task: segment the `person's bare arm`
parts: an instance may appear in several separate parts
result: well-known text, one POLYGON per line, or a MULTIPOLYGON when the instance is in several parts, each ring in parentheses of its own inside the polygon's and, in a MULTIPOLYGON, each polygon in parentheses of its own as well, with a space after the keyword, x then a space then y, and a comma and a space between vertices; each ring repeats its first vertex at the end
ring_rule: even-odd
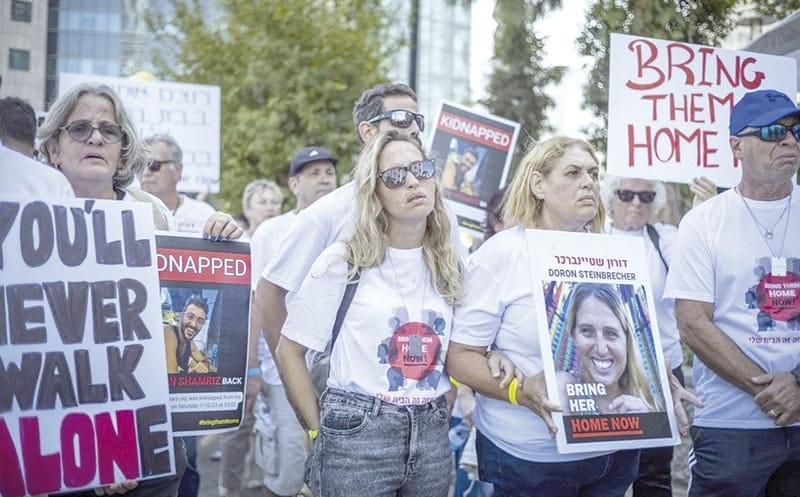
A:
POLYGON ((274 356, 276 360, 282 381, 286 389, 287 398, 294 409, 299 421, 307 430, 318 430, 320 422, 319 415, 319 401, 313 386, 305 359, 307 347, 281 335, 274 356))
POLYGON ((171 326, 164 326, 164 331, 165 349, 167 368, 167 374, 173 374, 178 373, 177 354, 177 340, 171 326))
MULTIPOLYGON (((250 369, 260 368, 260 363, 258 355, 258 342, 262 332, 262 328, 261 324, 262 320, 261 313, 257 311, 256 303, 255 292, 251 292, 251 302, 250 323, 248 339, 248 357, 247 368, 250 369)), ((257 397, 260 392, 266 392, 267 386, 261 375, 253 375, 247 374, 245 386, 245 408, 248 413, 252 411, 253 406, 257 397)))
POLYGON ((713 323, 713 305, 709 303, 682 299, 676 299, 675 308, 678 325, 682 341, 711 369, 722 378, 753 396, 759 393, 765 387, 752 381, 752 378, 764 374, 764 370, 747 357, 731 339, 713 323))
MULTIPOLYGON (((487 352, 485 347, 467 345, 451 342, 448 351, 446 365, 450 375, 460 382, 469 386, 479 393, 498 399, 508 401, 508 387, 501 386, 497 379, 490 370, 486 356, 487 352)), ((552 411, 561 411, 561 406, 548 400, 543 372, 531 377, 524 377, 518 380, 517 395, 518 403, 530 409, 542 418, 553 437, 557 430, 551 415, 552 411)))
POLYGON ((285 321, 287 313, 285 305, 286 290, 262 278, 261 278, 257 286, 254 302, 254 312, 258 313, 260 321, 261 328, 271 353, 275 357, 276 350, 281 334, 281 330, 285 321))

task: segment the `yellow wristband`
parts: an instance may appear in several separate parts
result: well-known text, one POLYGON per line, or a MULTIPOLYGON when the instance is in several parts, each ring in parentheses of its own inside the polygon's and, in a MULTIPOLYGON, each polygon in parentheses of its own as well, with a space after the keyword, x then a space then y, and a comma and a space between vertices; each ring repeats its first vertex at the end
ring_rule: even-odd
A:
POLYGON ((460 382, 453 377, 451 376, 449 376, 449 380, 452 385, 456 388, 457 388, 460 386, 460 382))
POLYGON ((515 405, 519 405, 517 399, 518 379, 516 376, 510 383, 508 387, 508 399, 511 404, 515 405))
POLYGON ((312 441, 316 439, 318 435, 318 430, 308 430, 308 435, 310 439, 312 441))

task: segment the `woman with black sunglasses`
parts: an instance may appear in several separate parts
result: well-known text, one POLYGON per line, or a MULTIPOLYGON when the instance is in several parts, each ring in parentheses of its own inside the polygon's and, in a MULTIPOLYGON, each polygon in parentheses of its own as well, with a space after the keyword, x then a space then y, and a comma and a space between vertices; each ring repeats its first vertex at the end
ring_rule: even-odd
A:
POLYGON ((433 161, 426 159, 417 139, 392 129, 379 134, 364 147, 355 169, 356 205, 354 230, 349 238, 326 249, 317 259, 289 309, 275 357, 288 395, 300 419, 314 441, 306 475, 314 496, 447 496, 450 483, 451 462, 448 438, 449 414, 444 395, 451 389, 443 364, 449 341, 453 309, 461 301, 462 265, 450 239, 450 226, 441 198, 433 161), (325 351, 349 280, 357 280, 357 287, 332 348, 327 388, 318 401, 305 361, 306 350, 325 351))

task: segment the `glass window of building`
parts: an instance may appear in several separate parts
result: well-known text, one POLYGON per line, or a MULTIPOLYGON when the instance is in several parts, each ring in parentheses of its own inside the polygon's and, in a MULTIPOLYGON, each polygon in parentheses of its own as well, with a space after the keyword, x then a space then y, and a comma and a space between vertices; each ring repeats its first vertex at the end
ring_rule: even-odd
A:
POLYGON ((11 7, 11 20, 14 21, 30 23, 32 19, 32 4, 30 1, 16 0, 12 0, 11 7))
POLYGON ((9 51, 9 68, 12 69, 25 71, 29 71, 30 67, 30 52, 26 50, 14 49, 12 47, 9 51))

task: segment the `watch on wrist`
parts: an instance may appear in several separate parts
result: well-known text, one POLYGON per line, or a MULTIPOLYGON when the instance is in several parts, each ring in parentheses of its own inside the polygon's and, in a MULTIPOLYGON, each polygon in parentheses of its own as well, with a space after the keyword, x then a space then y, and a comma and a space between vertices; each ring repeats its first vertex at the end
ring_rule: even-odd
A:
POLYGON ((791 372, 791 373, 795 378, 795 380, 799 386, 800 384, 800 364, 794 368, 791 372))

